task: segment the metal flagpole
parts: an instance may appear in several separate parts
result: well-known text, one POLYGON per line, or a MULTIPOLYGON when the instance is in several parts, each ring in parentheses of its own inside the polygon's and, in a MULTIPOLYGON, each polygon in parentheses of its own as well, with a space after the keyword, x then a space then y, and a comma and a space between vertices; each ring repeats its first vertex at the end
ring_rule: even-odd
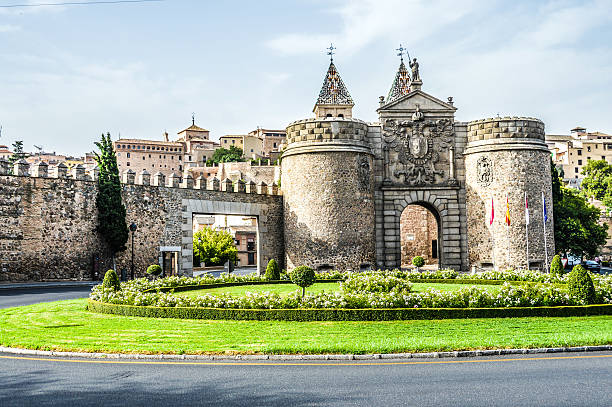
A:
POLYGON ((529 219, 529 215, 528 200, 527 193, 525 190, 525 215, 526 223, 525 221, 526 231, 526 257, 527 269, 528 271, 530 266, 529 261, 529 236, 528 231, 529 219))
POLYGON ((509 210, 508 193, 506 197, 507 198, 506 207, 506 212, 507 242, 507 266, 509 269, 510 265, 510 238, 511 240, 510 233, 510 214, 509 210))
POLYGON ((492 196, 491 201, 491 210, 489 223, 491 231, 492 239, 492 256, 493 270, 497 269, 496 268, 495 255, 495 240, 493 223, 494 219, 494 201, 492 196))
POLYGON ((544 192, 542 191, 543 213, 543 223, 544 241, 545 263, 545 271, 549 271, 548 264, 547 241, 546 231, 547 213, 545 199, 544 192))

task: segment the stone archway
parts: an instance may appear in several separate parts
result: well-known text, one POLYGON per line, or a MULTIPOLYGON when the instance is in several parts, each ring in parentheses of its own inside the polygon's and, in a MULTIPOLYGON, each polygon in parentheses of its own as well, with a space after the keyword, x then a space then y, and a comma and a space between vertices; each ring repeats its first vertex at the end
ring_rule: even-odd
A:
POLYGON ((401 267, 401 216, 406 207, 410 205, 420 205, 425 207, 433 213, 438 222, 438 240, 439 268, 465 269, 467 257, 465 255, 467 244, 467 235, 461 231, 466 230, 467 224, 461 214, 459 200, 459 187, 438 188, 429 190, 403 187, 382 187, 382 210, 377 213, 377 246, 384 257, 383 266, 387 268, 394 268, 401 267))
POLYGON ((400 216, 400 241, 401 267, 405 268, 411 265, 412 259, 416 256, 421 256, 424 260, 426 266, 438 268, 440 260, 440 244, 439 246, 440 227, 439 216, 437 212, 426 203, 408 204, 400 216))

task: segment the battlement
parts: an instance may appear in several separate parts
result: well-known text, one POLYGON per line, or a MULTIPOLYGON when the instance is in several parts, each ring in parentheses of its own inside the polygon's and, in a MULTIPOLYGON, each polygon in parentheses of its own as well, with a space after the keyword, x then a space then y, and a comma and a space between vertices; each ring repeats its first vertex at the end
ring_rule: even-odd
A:
POLYGON ((530 117, 508 117, 489 118, 468 122, 467 126, 468 132, 468 143, 484 140, 505 139, 515 138, 518 139, 534 139, 544 141, 545 139, 544 124, 541 120, 530 117))
MULTIPOLYGON (((215 177, 207 178, 201 176, 194 179, 189 173, 182 178, 176 173, 166 176, 159 172, 152 175, 144 169, 138 174, 129 168, 121 174, 121 183, 125 185, 137 185, 198 190, 218 191, 232 193, 271 195, 281 195, 280 189, 277 184, 273 183, 269 185, 262 181, 258 183, 252 181, 246 182, 242 180, 233 181, 227 177, 222 180, 215 177)), ((63 163, 50 166, 44 162, 30 164, 23 160, 16 161, 12 168, 6 159, 0 158, 0 175, 20 177, 66 179, 88 182, 96 182, 99 174, 97 168, 90 174, 86 174, 85 169, 82 165, 78 164, 69 171, 67 166, 63 163)))
POLYGON ((319 119, 313 118, 295 121, 288 125, 286 129, 287 135, 287 144, 298 142, 321 142, 343 140, 352 140, 365 142, 368 128, 367 123, 361 120, 350 118, 345 118, 332 117, 328 118, 323 118, 319 119))

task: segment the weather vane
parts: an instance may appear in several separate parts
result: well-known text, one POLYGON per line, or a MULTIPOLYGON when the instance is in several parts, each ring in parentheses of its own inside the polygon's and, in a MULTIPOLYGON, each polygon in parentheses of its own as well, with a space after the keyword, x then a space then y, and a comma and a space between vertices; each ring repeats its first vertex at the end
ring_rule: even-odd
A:
POLYGON ((330 62, 333 62, 333 58, 334 50, 337 49, 337 48, 333 46, 333 43, 332 43, 329 45, 331 46, 325 49, 329 50, 326 54, 330 56, 330 62))
POLYGON ((407 49, 403 48, 402 44, 400 42, 400 47, 397 49, 396 50, 400 52, 396 55, 401 57, 401 62, 403 62, 403 58, 404 52, 405 50, 407 54, 407 49))
POLYGON ((195 125, 195 114, 196 113, 192 112, 192 125, 195 125))

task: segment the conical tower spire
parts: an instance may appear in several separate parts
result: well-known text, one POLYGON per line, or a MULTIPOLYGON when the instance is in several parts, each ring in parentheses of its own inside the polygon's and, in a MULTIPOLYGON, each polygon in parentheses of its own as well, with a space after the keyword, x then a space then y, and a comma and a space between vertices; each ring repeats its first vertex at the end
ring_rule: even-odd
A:
POLYGON ((386 103, 396 100, 410 92, 410 85, 411 81, 410 76, 402 58, 400 65, 395 77, 394 81, 386 99, 386 103))
POLYGON ((352 117, 352 108, 354 105, 352 98, 340 76, 333 62, 331 61, 317 100, 313 110, 317 117, 352 117))

